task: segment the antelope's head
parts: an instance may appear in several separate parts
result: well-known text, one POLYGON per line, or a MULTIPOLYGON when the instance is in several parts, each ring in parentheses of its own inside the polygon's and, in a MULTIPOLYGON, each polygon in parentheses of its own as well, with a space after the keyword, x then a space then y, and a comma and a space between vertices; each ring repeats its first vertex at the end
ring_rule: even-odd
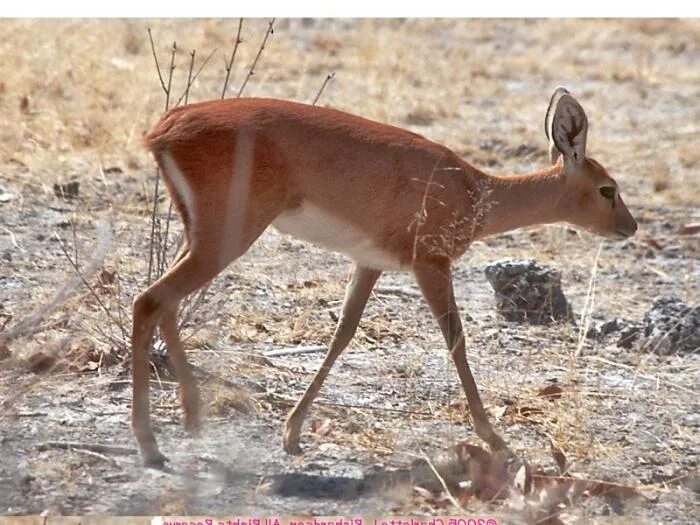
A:
POLYGON ((586 156, 587 118, 583 109, 567 90, 559 87, 553 95, 545 118, 545 130, 550 142, 550 153, 553 163, 562 162, 562 174, 566 182, 566 190, 559 204, 563 210, 566 222, 605 237, 621 240, 633 236, 637 229, 637 224, 622 199, 618 185, 603 166, 593 159, 586 156))

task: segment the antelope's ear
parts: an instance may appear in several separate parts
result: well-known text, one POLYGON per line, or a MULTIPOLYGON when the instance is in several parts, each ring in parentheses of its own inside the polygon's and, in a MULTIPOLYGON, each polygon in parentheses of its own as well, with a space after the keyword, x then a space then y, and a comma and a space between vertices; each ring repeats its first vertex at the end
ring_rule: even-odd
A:
POLYGON ((585 159, 585 154, 588 124, 586 115, 582 107, 564 87, 558 87, 552 96, 545 118, 545 131, 550 143, 550 154, 552 163, 556 163, 559 154, 563 155, 565 163, 579 163, 585 159))

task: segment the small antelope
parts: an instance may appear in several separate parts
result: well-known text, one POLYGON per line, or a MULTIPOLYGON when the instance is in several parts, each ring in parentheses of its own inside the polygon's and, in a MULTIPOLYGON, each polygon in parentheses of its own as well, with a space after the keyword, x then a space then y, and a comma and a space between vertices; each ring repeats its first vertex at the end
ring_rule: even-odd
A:
POLYGON ((273 99, 248 98, 211 101, 179 107, 168 112, 145 138, 145 146, 153 153, 172 200, 183 220, 185 241, 173 265, 161 278, 136 297, 133 306, 133 391, 132 426, 145 464, 159 467, 167 459, 159 452, 149 418, 149 349, 155 327, 159 325, 179 382, 185 427, 194 432, 200 423, 199 392, 178 334, 176 317, 180 301, 210 281, 248 248, 271 224, 281 231, 348 255, 355 262, 339 320, 323 363, 303 395, 286 419, 283 440, 286 452, 298 452, 301 427, 308 410, 333 365, 352 338, 371 291, 383 270, 411 271, 442 332, 467 397, 475 431, 494 451, 507 450, 504 440, 492 429, 467 361, 462 327, 453 292, 451 261, 460 256, 474 240, 529 225, 564 222, 616 240, 634 235, 637 225, 621 198, 617 184, 599 163, 586 156, 587 117, 578 102, 562 87, 552 97, 544 121, 553 165, 535 173, 510 176, 490 176, 467 163, 450 150, 414 133, 336 110, 273 99))

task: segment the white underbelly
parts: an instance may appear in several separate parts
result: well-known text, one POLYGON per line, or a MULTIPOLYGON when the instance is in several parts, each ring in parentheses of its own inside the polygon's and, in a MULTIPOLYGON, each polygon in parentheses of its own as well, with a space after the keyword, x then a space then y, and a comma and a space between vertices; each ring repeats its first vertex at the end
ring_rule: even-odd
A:
POLYGON ((328 249, 346 254, 362 265, 379 269, 400 269, 399 259, 389 252, 376 245, 373 240, 358 228, 315 205, 305 201, 298 208, 285 212, 276 218, 272 225, 280 231, 324 247, 328 249))

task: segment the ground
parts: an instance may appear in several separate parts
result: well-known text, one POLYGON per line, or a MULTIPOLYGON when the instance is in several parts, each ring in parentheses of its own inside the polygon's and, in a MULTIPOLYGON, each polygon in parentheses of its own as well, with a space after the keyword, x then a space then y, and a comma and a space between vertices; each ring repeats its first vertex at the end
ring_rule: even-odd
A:
MULTIPOLYGON (((184 315, 188 354, 203 388, 209 415, 199 439, 185 436, 173 380, 155 354, 152 407, 159 446, 171 458, 169 471, 144 469, 137 456, 96 449, 95 445, 135 447, 130 431, 129 316, 131 299, 146 285, 155 169, 139 141, 166 106, 147 37, 149 25, 166 84, 173 39, 177 44, 171 104, 185 91, 191 50, 196 49, 194 72, 211 51, 215 53, 189 90, 190 101, 221 97, 226 60, 236 39, 238 20, 62 20, 3 20, 0 106, 6 125, 0 129, 0 400, 0 514, 52 514, 422 514, 458 512, 448 501, 442 507, 406 482, 371 484, 443 453, 463 439, 478 445, 456 375, 435 324, 408 273, 383 274, 351 346, 333 370, 307 421, 301 457, 286 456, 281 447, 282 420, 321 362, 322 352, 266 356, 271 350, 327 344, 342 297, 350 261, 269 229, 250 251, 213 282, 206 296, 184 315), (55 187, 79 181, 78 195, 70 198, 55 187), (63 449, 69 441, 85 445, 63 449)), ((485 171, 516 174, 546 166, 548 156, 542 121, 551 92, 560 84, 569 88, 585 108, 590 122, 588 151, 613 174, 641 230, 633 239, 615 243, 557 225, 506 233, 475 244, 455 265, 456 295, 466 323, 469 357, 488 412, 514 451, 533 465, 553 467, 550 441, 560 449, 576 476, 636 487, 642 496, 619 506, 591 497, 567 509, 568 520, 584 522, 694 523, 697 519, 698 419, 698 354, 659 356, 652 351, 618 348, 615 335, 595 341, 582 337, 589 320, 614 317, 640 321, 658 294, 675 295, 691 305, 700 297, 699 235, 680 235, 679 228, 700 221, 700 21, 692 20, 310 20, 278 20, 243 94, 312 102, 327 75, 335 73, 317 102, 410 129, 448 146, 485 171), (528 327, 500 319, 483 268, 502 257, 531 258, 561 270, 564 290, 578 323, 528 327), (554 381, 563 387, 561 399, 544 401, 537 392, 554 381)), ((268 21, 245 20, 227 96, 236 96, 261 45, 268 21)), ((464 510, 518 523, 527 518, 502 503, 468 500, 464 510)), ((164 226, 169 202, 162 196, 157 217, 164 226)), ((169 228, 176 236, 181 226, 176 218, 169 228)))

